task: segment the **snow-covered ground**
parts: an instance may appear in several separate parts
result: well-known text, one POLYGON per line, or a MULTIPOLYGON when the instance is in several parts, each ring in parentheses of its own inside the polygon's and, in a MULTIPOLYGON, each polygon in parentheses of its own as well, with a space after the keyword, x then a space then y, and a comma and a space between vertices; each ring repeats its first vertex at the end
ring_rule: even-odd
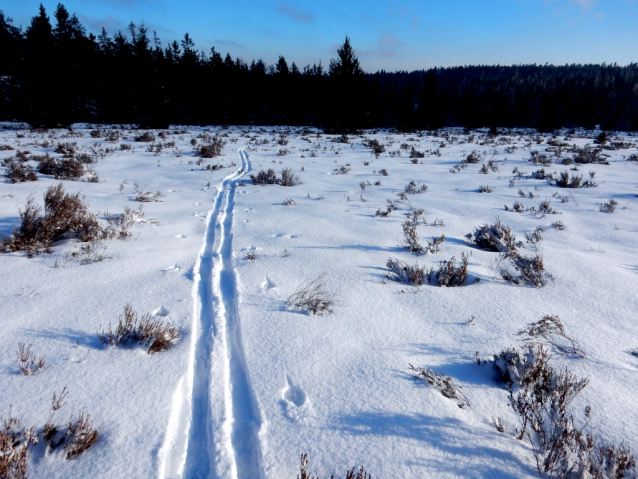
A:
MULTIPOLYGON (((62 425, 84 408, 98 431, 98 442, 76 459, 66 461, 64 452, 34 447, 28 466, 29 478, 295 478, 301 454, 308 453, 311 472, 323 478, 363 464, 375 478, 536 478, 536 462, 528 442, 515 439, 520 423, 508 403, 508 391, 491 364, 478 366, 475 353, 488 359, 507 347, 523 347, 516 332, 547 314, 558 315, 586 356, 582 358, 552 349, 552 365, 590 381, 572 405, 578 424, 584 424, 583 407, 593 409, 586 429, 602 441, 638 448, 638 358, 629 352, 638 346, 637 276, 638 272, 638 162, 625 159, 636 152, 637 137, 618 135, 628 148, 603 150, 610 164, 561 165, 547 141, 584 147, 597 132, 563 132, 555 137, 516 130, 491 139, 486 131, 407 134, 370 130, 341 144, 336 137, 301 128, 176 128, 155 141, 165 147, 155 152, 133 138, 142 132, 120 128, 123 136, 115 144, 90 135, 90 128, 33 132, 9 126, 0 132, 0 145, 59 158, 54 149, 59 142, 77 142, 81 153, 96 150, 98 182, 62 181, 67 193, 81 192, 103 225, 105 215, 139 207, 136 191, 161 192, 160 201, 143 203, 143 212, 126 240, 103 240, 105 260, 83 264, 71 254, 85 244, 71 238, 53 245, 50 253, 28 258, 24 252, 0 254, 0 415, 18 417, 24 425, 41 431, 51 412, 51 397, 66 387, 69 393, 55 420, 62 425), (498 219, 511 228, 526 255, 541 253, 552 279, 542 288, 505 282, 499 273, 499 253, 480 250, 465 235, 498 219), (126 304, 178 328, 182 336, 166 351, 149 355, 142 346, 106 347, 99 341, 98 330, 116 323, 126 304), (461 287, 439 287, 436 277, 421 287, 388 279, 388 258, 437 269, 441 261, 469 253, 468 278, 461 287), (286 301, 299 285, 323 275, 334 300, 331 314, 315 315, 285 307, 286 301), (426 210, 417 229, 421 244, 445 234, 439 253, 416 256, 405 247, 402 225, 410 208, 426 210), (470 403, 462 408, 410 372, 410 364, 450 376, 470 403), (565 171, 596 182, 596 187, 565 189, 527 176, 542 168, 556 176, 565 171), (290 168, 302 183, 295 186, 253 185, 249 175, 268 169, 290 168), (202 145, 201 135, 219 135, 226 141, 222 156, 199 163, 190 139, 202 145), (37 357, 45 357, 45 368, 30 376, 20 375, 16 354, 19 343, 30 344, 37 357), (426 193, 407 195, 387 217, 375 216, 412 181, 428 186, 426 193), (537 207, 546 199, 559 214, 505 211, 518 201, 525 208, 537 207), (483 154, 480 162, 450 171, 474 150, 483 154), (549 167, 529 162, 533 150, 555 159, 549 167), (386 148, 377 159, 363 143, 375 139, 386 148), (524 239, 540 226, 543 240, 535 246, 524 239), (614 213, 600 212, 600 205, 613 199, 619 202, 614 213), (413 162, 409 157, 412 146, 426 156, 413 162), (498 432, 492 420, 501 417, 506 431, 498 432), (491 160, 495 171, 478 172, 491 160), (490 186, 492 193, 478 192, 481 185, 490 186), (550 226, 559 220, 564 230, 550 226)), ((36 182, 0 183, 0 236, 7 237, 20 222, 19 211, 32 193, 39 205, 47 188, 60 182, 40 173, 36 182)), ((0 159, 13 157, 17 150, 3 150, 0 159)), ((562 158, 573 156, 563 147, 562 158)))

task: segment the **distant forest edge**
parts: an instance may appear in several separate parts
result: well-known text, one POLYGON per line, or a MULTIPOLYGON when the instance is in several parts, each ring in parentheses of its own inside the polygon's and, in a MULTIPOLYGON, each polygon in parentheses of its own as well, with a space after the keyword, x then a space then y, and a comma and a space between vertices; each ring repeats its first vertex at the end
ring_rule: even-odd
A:
POLYGON ((164 47, 155 33, 151 36, 145 27, 131 24, 126 32, 111 36, 103 29, 99 37, 87 32, 75 16, 58 4, 51 21, 42 5, 24 32, 0 11, 0 119, 23 121, 37 127, 64 127, 76 122, 137 124, 143 127, 165 128, 170 124, 228 124, 309 125, 342 132, 364 128, 395 127, 403 130, 434 129, 446 126, 483 127, 533 127, 545 132, 562 127, 600 127, 606 130, 638 131, 638 65, 566 65, 470 66, 432 69, 409 72, 363 72, 347 37, 326 71, 321 63, 301 68, 281 57, 276 65, 267 65, 259 59, 248 64, 227 54, 224 59, 214 47, 208 52, 197 51, 189 35, 164 47))

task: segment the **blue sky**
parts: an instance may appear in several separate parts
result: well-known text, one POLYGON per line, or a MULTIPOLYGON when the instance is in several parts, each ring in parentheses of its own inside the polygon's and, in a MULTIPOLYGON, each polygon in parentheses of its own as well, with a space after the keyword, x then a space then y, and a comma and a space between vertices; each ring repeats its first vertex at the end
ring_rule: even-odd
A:
MULTIPOLYGON (((284 0, 232 0, 72 0, 63 3, 70 12, 76 13, 87 29, 97 33, 103 25, 111 35, 125 28, 132 21, 137 24, 144 23, 158 34, 164 46, 188 32, 199 48, 207 50, 214 45, 224 56, 227 52, 248 62, 261 57, 266 63, 275 63, 280 54, 300 67, 322 61, 325 66, 336 56, 336 49, 348 34, 365 71, 413 70, 432 67, 470 64, 573 63, 638 63, 638 0, 428 0, 397 2, 376 2, 360 0, 284 0)), ((26 27, 38 10, 39 0, 22 0, 5 4, 2 11, 14 19, 14 24, 26 27)), ((50 16, 59 1, 42 1, 50 16)))

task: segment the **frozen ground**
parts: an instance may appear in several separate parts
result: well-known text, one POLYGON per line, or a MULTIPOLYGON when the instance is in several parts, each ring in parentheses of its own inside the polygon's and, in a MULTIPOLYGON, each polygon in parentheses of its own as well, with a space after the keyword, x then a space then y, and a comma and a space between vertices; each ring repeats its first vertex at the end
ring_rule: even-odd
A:
MULTIPOLYGON (((638 358, 628 352, 638 346, 637 280, 638 268, 638 162, 625 159, 636 152, 637 138, 619 134, 624 148, 603 150, 610 164, 562 165, 556 155, 571 157, 568 147, 591 144, 594 133, 564 131, 555 138, 518 131, 490 138, 486 131, 401 134, 379 131, 350 136, 347 143, 335 142, 336 136, 298 128, 173 129, 151 144, 133 140, 141 131, 124 129, 117 143, 90 136, 91 129, 35 131, 8 125, 0 133, 0 144, 58 158, 53 148, 60 142, 76 142, 80 153, 96 153, 99 182, 62 181, 67 192, 81 192, 104 224, 104 215, 138 207, 135 189, 161 193, 160 202, 143 203, 144 213, 126 240, 103 240, 105 260, 83 265, 70 255, 84 245, 73 238, 54 244, 50 253, 28 258, 21 252, 0 255, 2 286, 0 293, 0 414, 41 430, 51 411, 51 395, 68 387, 67 404, 56 414, 60 424, 84 407, 100 434, 97 443, 74 460, 36 446, 27 466, 29 478, 295 478, 301 454, 308 453, 311 472, 324 478, 362 464, 376 478, 537 478, 536 463, 529 443, 514 438, 520 423, 508 404, 508 388, 497 380, 493 365, 476 365, 475 352, 488 359, 506 347, 521 346, 517 331, 546 314, 558 315, 587 356, 582 358, 552 350, 551 364, 591 381, 572 405, 579 423, 586 404, 593 408, 587 429, 601 440, 638 449, 638 358), (497 219, 510 226, 527 255, 538 252, 524 237, 541 225, 543 241, 536 247, 553 279, 540 288, 503 281, 497 266, 499 254, 478 249, 464 235, 497 219), (116 323, 126 304, 178 327, 182 337, 167 351, 148 355, 143 347, 106 347, 98 340, 98 328, 116 323), (469 253, 469 275, 462 287, 440 288, 436 279, 420 287, 389 280, 386 263, 389 257, 438 269, 440 262, 469 253), (425 208, 424 221, 416 228, 422 243, 445 234, 439 253, 417 256, 405 248, 402 227, 409 204, 400 202, 388 217, 374 216, 411 181, 429 186, 425 193, 406 196, 413 208, 425 208), (332 313, 317 316, 284 307, 287 299, 301 283, 323 274, 335 298, 332 313), (470 403, 464 409, 409 372, 409 364, 451 376, 470 403), (564 171, 593 179, 597 187, 566 189, 527 176, 542 168, 555 176, 564 171), (303 183, 295 186, 253 185, 250 176, 268 168, 291 168, 303 183), (199 163, 190 140, 218 133, 225 142, 222 156, 199 163), (31 344, 36 356, 45 358, 45 367, 32 376, 21 376, 16 358, 18 343, 31 344), (527 209, 549 199, 557 215, 505 211, 518 201, 527 209), (474 150, 485 154, 480 162, 450 171, 474 150), (533 150, 555 160, 547 167, 529 162, 533 150), (377 159, 363 143, 373 138, 386 147, 377 159), (613 199, 619 202, 614 213, 600 212, 600 204, 613 199), (412 147, 426 155, 415 163, 408 157, 412 147), (506 432, 498 432, 491 418, 502 417, 506 432), (478 172, 491 159, 499 171, 478 172), (549 141, 570 145, 548 153, 549 141), (492 193, 479 193, 480 185, 490 186, 492 193), (564 223, 564 231, 549 226, 557 221, 564 223)), ((20 221, 19 211, 32 193, 40 205, 45 189, 60 182, 40 173, 36 182, 0 183, 0 235, 7 236, 20 221)), ((13 157, 17 150, 4 150, 0 159, 13 157)))

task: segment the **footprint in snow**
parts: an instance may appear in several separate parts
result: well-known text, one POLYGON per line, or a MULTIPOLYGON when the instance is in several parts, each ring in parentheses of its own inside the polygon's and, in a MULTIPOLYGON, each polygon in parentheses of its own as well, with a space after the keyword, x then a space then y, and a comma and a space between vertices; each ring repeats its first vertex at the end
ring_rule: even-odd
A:
POLYGON ((261 288, 264 290, 268 291, 277 288, 277 287, 276 283, 275 283, 267 277, 266 277, 264 282, 261 284, 261 288))
POLYGON ((301 387, 295 385, 289 375, 286 373, 286 385, 282 392, 282 399, 279 401, 282 407, 285 415, 292 421, 297 421, 302 420, 307 416, 309 405, 308 399, 306 394, 301 387))
POLYGON ((171 312, 162 305, 157 309, 154 311, 153 312, 153 316, 164 317, 168 316, 170 313, 171 312))
POLYGON ((166 272, 176 272, 180 270, 181 269, 178 265, 174 264, 175 265, 170 266, 162 271, 166 272))
POLYGON ((175 238, 185 238, 185 235, 181 234, 180 235, 176 235, 175 238))

